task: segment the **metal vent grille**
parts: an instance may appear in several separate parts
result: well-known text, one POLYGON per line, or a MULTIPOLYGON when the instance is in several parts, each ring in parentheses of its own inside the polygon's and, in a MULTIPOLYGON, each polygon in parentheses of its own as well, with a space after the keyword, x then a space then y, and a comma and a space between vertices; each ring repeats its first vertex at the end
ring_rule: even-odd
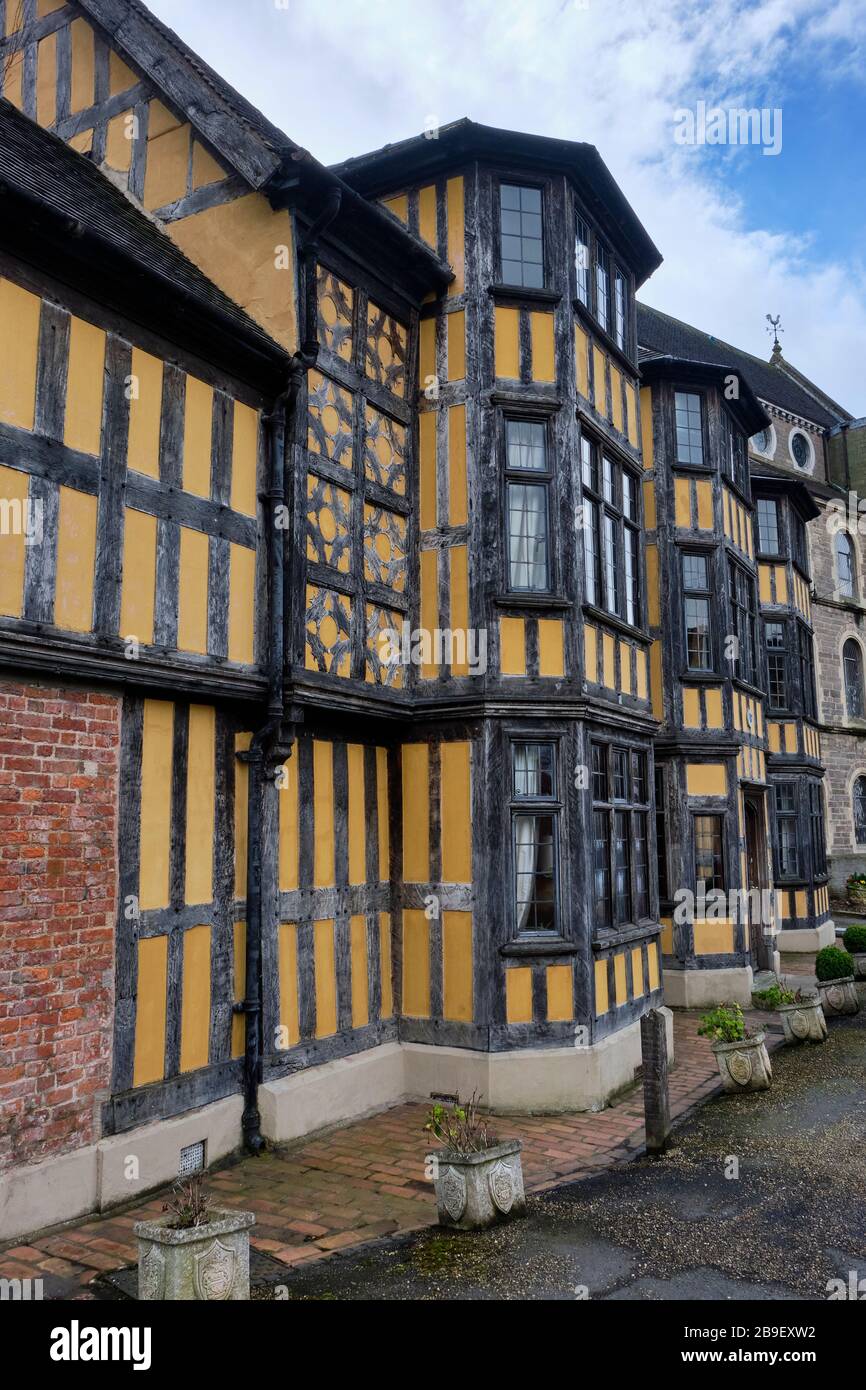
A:
POLYGON ((183 1147, 180 1152, 179 1176, 185 1176, 203 1170, 205 1166, 205 1141, 203 1140, 183 1147))

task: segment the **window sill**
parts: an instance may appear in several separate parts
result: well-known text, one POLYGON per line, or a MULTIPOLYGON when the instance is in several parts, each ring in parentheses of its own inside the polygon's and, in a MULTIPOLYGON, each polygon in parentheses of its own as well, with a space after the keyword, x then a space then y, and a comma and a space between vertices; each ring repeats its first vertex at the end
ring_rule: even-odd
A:
POLYGON ((572 301, 572 307, 575 312, 599 341, 612 355, 616 357, 620 364, 631 376, 636 377, 639 373, 639 368, 637 362, 633 360, 625 350, 619 347, 614 337, 600 324, 591 311, 579 298, 575 297, 572 301))
POLYGON ((593 938, 591 944, 593 952, 599 952, 637 941, 641 941, 661 934, 661 923, 648 921, 642 925, 627 926, 616 930, 605 930, 604 934, 593 938))
POLYGON ((493 603, 498 607, 509 608, 513 607, 524 608, 536 608, 548 611, 567 611, 573 607, 573 601, 561 594, 512 593, 504 592, 494 596, 493 603))
POLYGON ((551 935, 549 939, 539 936, 514 939, 501 947, 499 952, 502 957, 514 957, 560 955, 576 955, 579 947, 574 943, 556 935, 551 935))
POLYGON ((637 640, 646 642, 650 640, 647 632, 642 629, 611 613, 590 603, 583 603, 583 612, 599 622, 609 624, 625 635, 637 640))
POLYGON ((562 292, 551 289, 508 284, 497 282, 488 286, 488 293, 494 301, 504 303, 525 302, 549 305, 554 305, 560 302, 562 298, 562 292))

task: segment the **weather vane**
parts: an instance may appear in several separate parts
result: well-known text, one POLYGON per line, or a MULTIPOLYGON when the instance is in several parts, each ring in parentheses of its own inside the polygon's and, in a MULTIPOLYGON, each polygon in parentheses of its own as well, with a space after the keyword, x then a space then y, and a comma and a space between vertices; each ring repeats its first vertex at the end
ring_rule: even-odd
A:
POLYGON ((770 326, 766 329, 768 333, 772 332, 774 337, 773 352, 781 351, 781 347, 778 336, 780 332, 786 331, 781 326, 781 315, 773 316, 767 312, 766 318, 770 326))

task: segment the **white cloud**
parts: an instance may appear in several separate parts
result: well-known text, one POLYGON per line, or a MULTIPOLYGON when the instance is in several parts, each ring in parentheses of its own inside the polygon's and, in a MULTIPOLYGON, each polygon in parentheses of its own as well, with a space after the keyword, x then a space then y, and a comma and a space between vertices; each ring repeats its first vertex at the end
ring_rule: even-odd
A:
MULTIPOLYGON (((641 294, 646 301, 759 355, 768 356, 764 314, 780 311, 786 330, 782 344, 788 358, 856 414, 866 414, 866 388, 860 363, 866 334, 866 274, 862 265, 820 261, 808 215, 818 193, 815 169, 803 167, 800 197, 785 229, 761 225, 755 209, 739 205, 722 175, 727 159, 763 159, 757 151, 682 148, 673 141, 673 112, 702 98, 710 105, 781 106, 800 80, 814 85, 863 68, 866 0, 667 0, 588 0, 435 0, 290 0, 286 9, 268 0, 150 0, 155 11, 280 127, 327 163, 418 133, 431 113, 443 123, 466 114, 484 123, 595 143, 666 260, 641 294)), ((797 159, 796 149, 784 144, 778 160, 797 159)))

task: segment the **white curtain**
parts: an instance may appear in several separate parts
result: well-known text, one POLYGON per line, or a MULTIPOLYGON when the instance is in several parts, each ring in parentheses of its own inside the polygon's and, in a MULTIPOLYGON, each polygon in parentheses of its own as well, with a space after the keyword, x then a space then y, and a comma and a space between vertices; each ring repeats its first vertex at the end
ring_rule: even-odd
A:
POLYGON ((519 589, 544 590, 547 586, 547 540, 546 489, 542 486, 511 483, 509 490, 510 569, 512 586, 519 589))
MULTIPOLYGON (((536 818, 531 815, 519 815, 514 817, 514 846, 516 875, 517 923, 518 931, 524 930, 529 914, 533 896, 537 865, 536 818)), ((515 791, 519 794, 531 796, 539 794, 540 748, 535 744, 517 744, 514 748, 514 767, 515 791)))

